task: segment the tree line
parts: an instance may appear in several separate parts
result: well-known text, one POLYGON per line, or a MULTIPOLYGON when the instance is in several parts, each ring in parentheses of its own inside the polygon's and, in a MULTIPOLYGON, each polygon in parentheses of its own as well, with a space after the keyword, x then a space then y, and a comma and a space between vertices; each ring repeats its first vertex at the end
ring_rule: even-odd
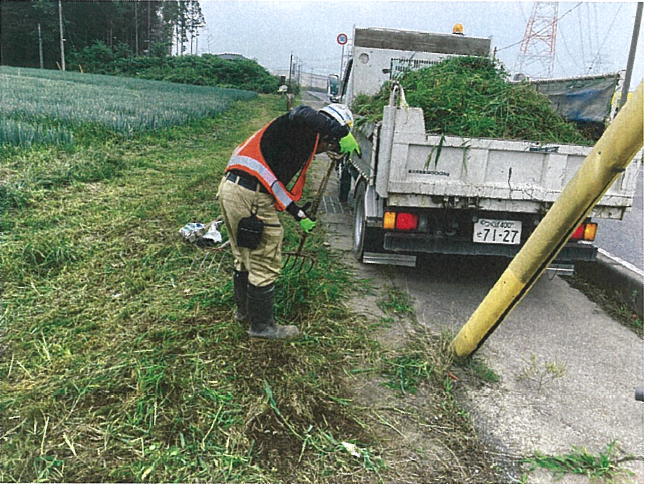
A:
POLYGON ((30 1, 0 1, 0 12, 2 39, 0 55, 2 64, 23 67, 40 67, 42 59, 44 68, 60 68, 61 59, 59 15, 62 11, 65 58, 75 59, 84 49, 100 44, 117 53, 119 57, 136 56, 147 56, 160 57, 173 54, 178 55, 197 53, 200 27, 205 25, 204 17, 198 0, 166 0, 162 1, 134 0, 125 1, 115 0, 63 1, 34 0, 30 1))

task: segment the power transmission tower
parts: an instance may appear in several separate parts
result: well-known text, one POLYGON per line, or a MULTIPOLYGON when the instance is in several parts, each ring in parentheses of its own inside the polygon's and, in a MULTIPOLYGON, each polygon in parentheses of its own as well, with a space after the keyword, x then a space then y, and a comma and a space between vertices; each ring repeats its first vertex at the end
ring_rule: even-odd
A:
POLYGON ((558 2, 536 2, 533 6, 531 15, 528 21, 523 39, 520 46, 519 72, 535 78, 552 78, 555 56, 558 6, 558 2))

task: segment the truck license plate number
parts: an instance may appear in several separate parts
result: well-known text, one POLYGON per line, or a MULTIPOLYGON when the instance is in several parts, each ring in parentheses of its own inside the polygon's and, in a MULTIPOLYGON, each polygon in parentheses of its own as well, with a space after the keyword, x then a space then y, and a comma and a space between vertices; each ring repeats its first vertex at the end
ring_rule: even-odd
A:
POLYGON ((478 243, 495 244, 520 245, 522 225, 520 221, 487 219, 480 219, 474 223, 473 242, 478 243))

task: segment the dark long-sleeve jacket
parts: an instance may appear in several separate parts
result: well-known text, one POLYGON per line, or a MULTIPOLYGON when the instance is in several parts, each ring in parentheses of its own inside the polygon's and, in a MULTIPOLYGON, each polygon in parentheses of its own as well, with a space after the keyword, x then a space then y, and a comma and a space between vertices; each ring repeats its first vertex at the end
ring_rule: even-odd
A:
POLYGON ((262 136, 260 147, 263 156, 269 167, 279 180, 286 186, 304 166, 315 148, 317 134, 322 141, 338 140, 349 133, 349 129, 328 116, 317 111, 308 106, 301 105, 272 121, 262 136))

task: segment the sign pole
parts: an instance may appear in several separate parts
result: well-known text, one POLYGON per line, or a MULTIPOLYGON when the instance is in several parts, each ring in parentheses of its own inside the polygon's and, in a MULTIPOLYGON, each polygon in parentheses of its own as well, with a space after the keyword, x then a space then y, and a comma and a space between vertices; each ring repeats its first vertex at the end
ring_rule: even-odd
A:
POLYGON ((344 54, 345 44, 346 46, 348 40, 348 36, 346 34, 342 33, 337 36, 337 40, 338 44, 342 46, 341 52, 340 69, 339 79, 343 79, 343 72, 344 54))

